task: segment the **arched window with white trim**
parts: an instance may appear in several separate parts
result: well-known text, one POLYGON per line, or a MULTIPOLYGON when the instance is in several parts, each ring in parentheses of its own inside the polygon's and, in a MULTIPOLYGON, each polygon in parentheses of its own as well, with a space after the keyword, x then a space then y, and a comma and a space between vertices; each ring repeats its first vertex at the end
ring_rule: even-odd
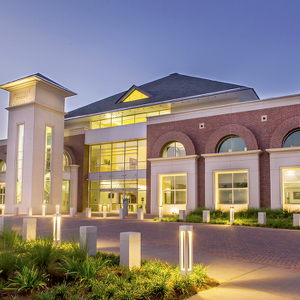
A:
POLYGON ((243 139, 237 136, 228 136, 222 140, 221 141, 218 146, 217 151, 219 153, 236 152, 247 151, 247 148, 245 143, 243 139))
POLYGON ((184 147, 181 143, 177 142, 172 142, 168 144, 167 144, 163 150, 162 155, 162 157, 179 157, 186 156, 186 151, 184 147))

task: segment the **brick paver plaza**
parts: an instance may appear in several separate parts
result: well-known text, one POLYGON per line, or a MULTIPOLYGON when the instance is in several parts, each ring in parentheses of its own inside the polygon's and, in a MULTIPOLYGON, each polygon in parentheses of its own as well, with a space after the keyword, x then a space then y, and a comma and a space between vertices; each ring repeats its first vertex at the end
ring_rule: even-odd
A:
MULTIPOLYGON (((194 231, 194 253, 199 253, 207 255, 273 266, 300 271, 300 231, 263 228, 231 226, 224 225, 202 224, 192 224, 194 231)), ((149 247, 173 250, 178 250, 178 227, 185 223, 176 223, 156 222, 152 221, 154 215, 147 215, 146 220, 136 220, 136 214, 129 215, 125 220, 120 220, 117 215, 108 214, 108 218, 104 219, 98 214, 93 214, 93 217, 88 219, 82 214, 78 214, 75 219, 68 216, 63 216, 62 223, 62 239, 78 238, 79 226, 97 226, 99 251, 103 248, 108 248, 104 245, 113 245, 115 252, 118 252, 118 248, 120 232, 133 231, 141 232, 142 236, 142 247, 149 247)), ((37 216, 37 235, 50 235, 52 231, 52 216, 43 217, 37 216)), ((21 229, 22 217, 13 217, 13 223, 16 229, 21 229)))

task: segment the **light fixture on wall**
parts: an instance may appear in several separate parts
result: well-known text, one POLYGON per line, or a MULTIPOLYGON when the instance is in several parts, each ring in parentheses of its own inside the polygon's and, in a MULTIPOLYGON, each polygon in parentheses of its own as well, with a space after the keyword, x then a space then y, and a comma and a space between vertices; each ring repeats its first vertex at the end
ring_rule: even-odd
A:
POLYGON ((53 241, 55 246, 60 246, 61 244, 61 214, 53 214, 53 241))
POLYGON ((182 225, 184 226, 179 226, 179 262, 180 274, 185 275, 194 273, 193 272, 193 241, 192 236, 193 230, 193 226, 187 225, 182 225))

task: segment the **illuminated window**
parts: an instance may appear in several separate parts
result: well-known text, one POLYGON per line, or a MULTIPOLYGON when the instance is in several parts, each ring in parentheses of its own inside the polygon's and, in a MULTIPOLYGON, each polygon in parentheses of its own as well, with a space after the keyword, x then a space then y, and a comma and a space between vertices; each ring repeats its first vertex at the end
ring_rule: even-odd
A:
POLYGON ((186 175, 181 174, 171 175, 162 176, 162 203, 165 204, 186 204, 186 175))
POLYGON ((216 173, 216 195, 218 204, 248 204, 248 171, 236 171, 234 172, 220 172, 216 173))
POLYGON ((6 163, 2 160, 0 160, 0 172, 5 172, 6 170, 6 163))
POLYGON ((24 124, 19 124, 18 127, 18 144, 17 163, 17 173, 16 192, 16 203, 19 204, 21 203, 22 190, 22 186, 23 162, 24 139, 24 124))
POLYGON ((71 159, 69 153, 65 150, 64 149, 63 156, 63 171, 65 172, 69 171, 68 168, 71 163, 71 159))
POLYGON ((300 147, 300 129, 296 130, 287 135, 287 136, 284 141, 282 147, 300 147))
POLYGON ((94 129, 104 128, 111 127, 126 125, 131 124, 143 122, 147 122, 147 117, 167 114, 171 113, 171 109, 163 109, 162 111, 160 107, 160 110, 157 106, 156 110, 154 105, 154 111, 146 112, 142 113, 128 114, 128 116, 126 111, 123 112, 123 116, 121 112, 115 113, 108 113, 97 116, 98 119, 94 121, 91 121, 91 128, 94 129))
POLYGON ((69 211, 70 203, 70 181, 68 180, 63 180, 62 189, 62 212, 67 212, 69 211))
POLYGON ((135 89, 136 90, 134 90, 121 102, 128 102, 142 99, 146 98, 150 98, 148 96, 141 92, 135 89))
POLYGON ((173 142, 169 144, 164 148, 162 155, 162 157, 177 157, 186 156, 186 152, 184 147, 181 143, 175 142, 173 142))
POLYGON ((286 204, 300 204, 300 168, 288 168, 286 169, 282 169, 283 187, 283 195, 284 201, 282 201, 286 204))
POLYGON ((0 204, 5 204, 5 185, 7 184, 3 183, 0 183, 0 204))
POLYGON ((227 137, 223 140, 221 142, 218 148, 218 153, 234 152, 247 151, 247 148, 245 142, 240 137, 234 136, 231 136, 227 137))
POLYGON ((50 202, 50 198, 51 178, 51 168, 52 160, 51 162, 52 156, 52 127, 48 126, 46 126, 46 130, 45 149, 45 162, 44 181, 44 198, 43 203, 45 204, 49 204, 50 202))
POLYGON ((93 145, 89 147, 90 151, 89 161, 90 167, 90 172, 103 172, 120 171, 129 170, 146 169, 147 154, 146 149, 146 140, 133 140, 129 141, 124 141, 109 143, 104 143, 100 145, 93 145))

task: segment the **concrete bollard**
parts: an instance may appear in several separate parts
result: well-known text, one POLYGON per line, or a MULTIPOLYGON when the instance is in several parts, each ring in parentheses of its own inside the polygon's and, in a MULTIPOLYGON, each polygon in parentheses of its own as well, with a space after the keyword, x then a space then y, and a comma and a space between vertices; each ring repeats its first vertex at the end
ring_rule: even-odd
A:
POLYGON ((299 226, 300 226, 300 214, 293 214, 293 225, 294 227, 299 226))
POLYGON ((126 216, 128 216, 128 201, 126 198, 123 202, 123 207, 125 215, 126 216))
POLYGON ((121 219, 125 219, 125 213, 124 208, 120 208, 119 211, 119 218, 121 219))
POLYGON ((163 217, 163 206, 159 206, 159 219, 160 221, 163 217))
POLYGON ((36 238, 36 229, 37 219, 35 218, 24 218, 23 221, 22 236, 22 240, 24 241, 35 240, 36 238))
POLYGON ((230 224, 233 224, 234 220, 234 207, 230 207, 230 224))
POLYGON ((141 233, 139 232, 121 232, 120 235, 120 265, 122 265, 131 269, 134 267, 140 267, 141 265, 141 233))
POLYGON ((96 256, 97 252, 97 227, 95 226, 80 226, 80 248, 86 250, 88 254, 88 256, 96 256))
POLYGON ((75 217, 75 209, 76 208, 72 207, 70 209, 70 217, 75 217))
POLYGON ((42 216, 44 217, 46 214, 46 206, 44 205, 42 205, 42 216))
POLYGON ((103 207, 103 218, 106 218, 107 216, 107 207, 105 204, 103 207))
POLYGON ((18 216, 19 214, 19 207, 14 207, 14 216, 18 216))
POLYGON ((0 218, 0 234, 3 234, 3 232, 11 232, 12 230, 12 217, 10 216, 3 216, 1 217, 0 218))
POLYGON ((209 223, 210 221, 210 211, 208 210, 203 210, 203 223, 209 223))
POLYGON ((87 218, 91 218, 91 208, 86 208, 86 216, 87 218))
POLYGON ((144 219, 144 214, 143 209, 138 209, 137 212, 137 219, 142 220, 144 219))
POLYGON ((263 224, 266 225, 266 212, 258 212, 258 222, 259 224, 263 224))
POLYGON ((32 216, 32 207, 28 207, 27 210, 27 216, 32 216))
POLYGON ((184 210, 179 210, 179 219, 184 220, 182 221, 186 221, 186 211, 184 210))
POLYGON ((1 213, 3 217, 5 214, 5 206, 4 203, 1 207, 1 213))

